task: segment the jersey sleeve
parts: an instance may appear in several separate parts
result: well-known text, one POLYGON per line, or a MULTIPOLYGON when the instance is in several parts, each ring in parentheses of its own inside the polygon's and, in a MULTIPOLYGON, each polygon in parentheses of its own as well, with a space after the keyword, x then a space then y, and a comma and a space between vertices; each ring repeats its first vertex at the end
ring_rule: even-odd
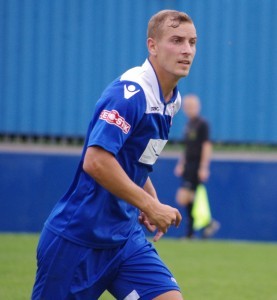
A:
POLYGON ((201 138, 203 142, 209 141, 210 139, 210 132, 209 125, 207 121, 203 120, 201 128, 201 138))
POLYGON ((123 81, 119 81, 106 89, 97 103, 95 110, 92 129, 90 133, 87 146, 99 146, 112 153, 115 155, 118 153, 128 137, 132 134, 139 123, 146 109, 146 103, 144 91, 138 83, 123 81))

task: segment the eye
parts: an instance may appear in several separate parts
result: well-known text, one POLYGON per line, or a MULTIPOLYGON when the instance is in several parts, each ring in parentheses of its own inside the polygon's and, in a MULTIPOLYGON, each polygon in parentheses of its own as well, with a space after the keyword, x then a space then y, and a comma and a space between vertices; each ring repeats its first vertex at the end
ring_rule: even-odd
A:
POLYGON ((174 44, 180 44, 181 43, 181 39, 177 37, 176 38, 172 38, 174 39, 172 40, 174 44))
POLYGON ((196 45, 196 39, 192 39, 191 41, 190 39, 190 45, 192 46, 196 45))

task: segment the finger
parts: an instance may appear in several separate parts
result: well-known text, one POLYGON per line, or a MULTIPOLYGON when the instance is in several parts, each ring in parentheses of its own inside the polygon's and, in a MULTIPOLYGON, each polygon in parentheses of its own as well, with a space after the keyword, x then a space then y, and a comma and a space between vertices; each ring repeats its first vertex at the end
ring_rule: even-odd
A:
POLYGON ((177 228, 180 224, 182 219, 182 217, 179 211, 177 209, 176 218, 174 224, 177 228))
POLYGON ((144 218, 145 218, 145 213, 141 211, 140 214, 141 217, 144 218))
POLYGON ((138 218, 140 224, 143 224, 143 217, 140 215, 138 218))
POLYGON ((145 212, 140 212, 140 215, 138 217, 139 223, 142 224, 143 224, 146 218, 145 214, 143 213, 145 212))
POLYGON ((152 224, 148 221, 144 221, 143 223, 145 227, 146 227, 148 231, 153 232, 156 230, 156 226, 152 224))
POLYGON ((156 234, 153 239, 154 242, 156 242, 165 234, 163 232, 159 230, 156 234))

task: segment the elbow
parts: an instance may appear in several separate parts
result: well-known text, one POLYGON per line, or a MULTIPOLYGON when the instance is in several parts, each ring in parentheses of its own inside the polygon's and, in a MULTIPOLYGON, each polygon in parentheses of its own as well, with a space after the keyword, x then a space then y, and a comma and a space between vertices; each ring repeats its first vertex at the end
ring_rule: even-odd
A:
POLYGON ((83 170, 94 179, 97 181, 100 180, 103 175, 107 169, 109 164, 111 155, 109 153, 102 149, 98 147, 89 147, 86 152, 84 159, 83 166, 83 170))
POLYGON ((85 172, 93 178, 96 179, 97 174, 99 174, 100 165, 96 158, 90 155, 88 154, 90 153, 86 153, 85 158, 84 156, 83 168, 84 172, 85 172))
POLYGON ((91 169, 91 166, 89 161, 88 160, 87 158, 86 160, 86 156, 85 156, 83 164, 83 170, 87 173, 89 174, 91 169))
POLYGON ((92 176, 91 173, 92 168, 90 162, 89 164, 88 160, 84 159, 83 166, 83 171, 91 176, 92 176))

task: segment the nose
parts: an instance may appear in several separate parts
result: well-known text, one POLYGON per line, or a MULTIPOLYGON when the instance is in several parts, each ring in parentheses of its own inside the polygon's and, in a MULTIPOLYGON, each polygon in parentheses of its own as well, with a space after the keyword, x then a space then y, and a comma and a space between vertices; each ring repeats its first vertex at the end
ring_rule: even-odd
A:
POLYGON ((190 45, 189 41, 184 41, 183 45, 182 46, 182 54, 192 54, 193 52, 193 50, 191 44, 190 45))

